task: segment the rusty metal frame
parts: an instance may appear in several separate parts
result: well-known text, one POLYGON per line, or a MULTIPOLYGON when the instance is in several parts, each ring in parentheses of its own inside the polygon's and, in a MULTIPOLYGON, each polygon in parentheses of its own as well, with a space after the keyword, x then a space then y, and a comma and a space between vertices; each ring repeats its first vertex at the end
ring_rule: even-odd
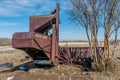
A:
POLYGON ((59 3, 56 4, 56 8, 55 10, 50 13, 52 14, 45 15, 31 16, 30 19, 30 28, 29 32, 25 32, 17 33, 13 34, 12 42, 13 48, 16 48, 24 50, 34 59, 34 58, 37 53, 42 54, 38 51, 44 51, 44 52, 51 62, 53 64, 55 64, 57 62, 56 55, 58 54, 58 50, 59 34, 59 12, 60 8, 59 7, 59 3), (48 34, 44 34, 49 32, 47 31, 49 30, 52 29, 52 33, 50 37, 48 34))

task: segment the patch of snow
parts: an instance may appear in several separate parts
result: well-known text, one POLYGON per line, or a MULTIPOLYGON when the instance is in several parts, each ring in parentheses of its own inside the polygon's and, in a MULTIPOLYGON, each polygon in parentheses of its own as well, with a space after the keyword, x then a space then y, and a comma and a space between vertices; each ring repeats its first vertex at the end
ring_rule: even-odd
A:
POLYGON ((8 77, 7 80, 13 80, 14 76, 10 76, 12 77, 8 77))

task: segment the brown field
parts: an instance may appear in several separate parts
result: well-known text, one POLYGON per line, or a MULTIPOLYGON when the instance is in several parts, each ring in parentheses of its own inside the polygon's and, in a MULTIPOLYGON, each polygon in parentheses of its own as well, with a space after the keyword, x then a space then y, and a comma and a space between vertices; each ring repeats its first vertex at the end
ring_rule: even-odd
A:
POLYGON ((7 46, 12 44, 12 40, 8 38, 0 38, 0 46, 7 46))
MULTIPOLYGON (((81 70, 81 66, 71 65, 62 65, 56 66, 52 68, 47 70, 43 69, 36 68, 32 69, 31 69, 28 71, 22 71, 18 70, 11 72, 4 72, 0 73, 0 80, 7 80, 8 77, 15 77, 11 80, 120 80, 120 59, 116 59, 119 58, 120 58, 120 46, 118 46, 115 53, 115 57, 114 60, 116 64, 115 70, 114 71, 110 70, 112 71, 95 72, 89 71, 91 72, 84 72, 81 70)), ((28 55, 23 51, 11 48, 11 46, 3 46, 1 47, 0 48, 0 64, 8 62, 12 62, 14 65, 15 66, 19 65, 23 63, 27 62, 29 61, 22 61, 21 63, 21 59, 24 59, 25 55, 26 56, 28 55)), ((112 53, 113 48, 112 45, 110 48, 110 49, 112 53)))

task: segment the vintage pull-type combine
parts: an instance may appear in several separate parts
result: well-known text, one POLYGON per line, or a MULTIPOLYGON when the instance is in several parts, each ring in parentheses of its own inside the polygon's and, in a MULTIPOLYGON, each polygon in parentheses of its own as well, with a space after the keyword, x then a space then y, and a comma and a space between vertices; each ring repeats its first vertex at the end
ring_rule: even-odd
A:
POLYGON ((24 50, 30 55, 33 59, 34 60, 40 64, 55 64, 57 60, 56 57, 58 54, 58 39, 59 31, 58 33, 59 29, 59 4, 56 4, 56 9, 50 13, 51 14, 45 15, 31 16, 30 19, 30 28, 29 32, 14 33, 12 42, 13 48, 16 48, 24 50), (48 32, 52 31, 52 33, 51 34, 48 32))
POLYGON ((59 12, 60 8, 58 2, 56 5, 56 9, 49 14, 47 15, 43 15, 31 16, 30 19, 30 28, 29 32, 16 33, 13 35, 13 39, 12 42, 13 48, 21 49, 26 51, 33 59, 35 64, 40 64, 44 65, 49 64, 68 63, 76 63, 80 64, 82 60, 83 62, 85 59, 90 61, 91 56, 91 52, 89 47, 72 47, 68 46, 64 47, 60 47, 58 43, 59 43, 59 12), (50 32, 52 33, 49 33, 50 32))

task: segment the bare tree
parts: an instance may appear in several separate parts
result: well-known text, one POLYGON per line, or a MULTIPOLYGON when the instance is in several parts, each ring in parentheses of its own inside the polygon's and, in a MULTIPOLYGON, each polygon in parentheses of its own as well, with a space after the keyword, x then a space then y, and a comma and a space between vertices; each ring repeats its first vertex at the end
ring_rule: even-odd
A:
POLYGON ((118 33, 120 26, 120 20, 119 23, 116 25, 115 23, 115 29, 113 30, 115 33, 115 37, 114 44, 114 48, 112 54, 113 58, 114 56, 114 55, 117 45, 118 33))
POLYGON ((120 21, 120 9, 119 11, 120 7, 120 0, 104 0, 106 1, 102 4, 104 4, 103 9, 104 9, 103 12, 104 13, 103 16, 104 20, 103 18, 104 25, 105 26, 103 26, 105 31, 104 34, 104 54, 103 58, 104 56, 103 60, 105 60, 106 56, 108 59, 110 54, 109 49, 109 38, 114 31, 115 31, 115 36, 116 34, 115 38, 117 41, 117 33, 120 21), (113 27, 113 31, 112 29, 113 27))
POLYGON ((111 34, 113 34, 114 31, 114 37, 115 35, 114 40, 115 38, 114 43, 114 48, 112 54, 113 58, 114 56, 115 50, 117 46, 117 42, 118 32, 120 28, 120 1, 116 1, 116 6, 114 7, 116 7, 114 11, 113 17, 113 21, 111 25, 114 27, 112 31, 111 29, 111 33, 109 35, 110 38, 111 34))
POLYGON ((101 24, 101 22, 100 22, 102 18, 101 17, 102 13, 100 13, 102 2, 103 1, 95 0, 70 0, 71 4, 72 4, 72 8, 69 13, 71 16, 72 20, 73 20, 75 21, 83 27, 85 28, 87 37, 89 42, 89 44, 91 48, 93 53, 94 53, 93 55, 95 63, 99 62, 98 61, 97 57, 99 53, 98 48, 98 42, 97 38, 98 30, 101 24), (93 37, 90 37, 91 36, 93 37))
POLYGON ((84 28, 85 28, 87 37, 89 42, 89 44, 91 48, 93 53, 94 61, 95 63, 104 62, 106 58, 109 58, 109 38, 114 31, 116 31, 117 33, 118 28, 115 28, 119 26, 118 24, 120 21, 120 0, 70 0, 72 7, 69 12, 71 19, 78 23, 79 24, 84 28), (99 45, 98 44, 97 36, 99 29, 99 27, 103 27, 104 31, 104 55, 103 53, 102 58, 101 62, 98 58, 99 53, 98 48, 99 45))

